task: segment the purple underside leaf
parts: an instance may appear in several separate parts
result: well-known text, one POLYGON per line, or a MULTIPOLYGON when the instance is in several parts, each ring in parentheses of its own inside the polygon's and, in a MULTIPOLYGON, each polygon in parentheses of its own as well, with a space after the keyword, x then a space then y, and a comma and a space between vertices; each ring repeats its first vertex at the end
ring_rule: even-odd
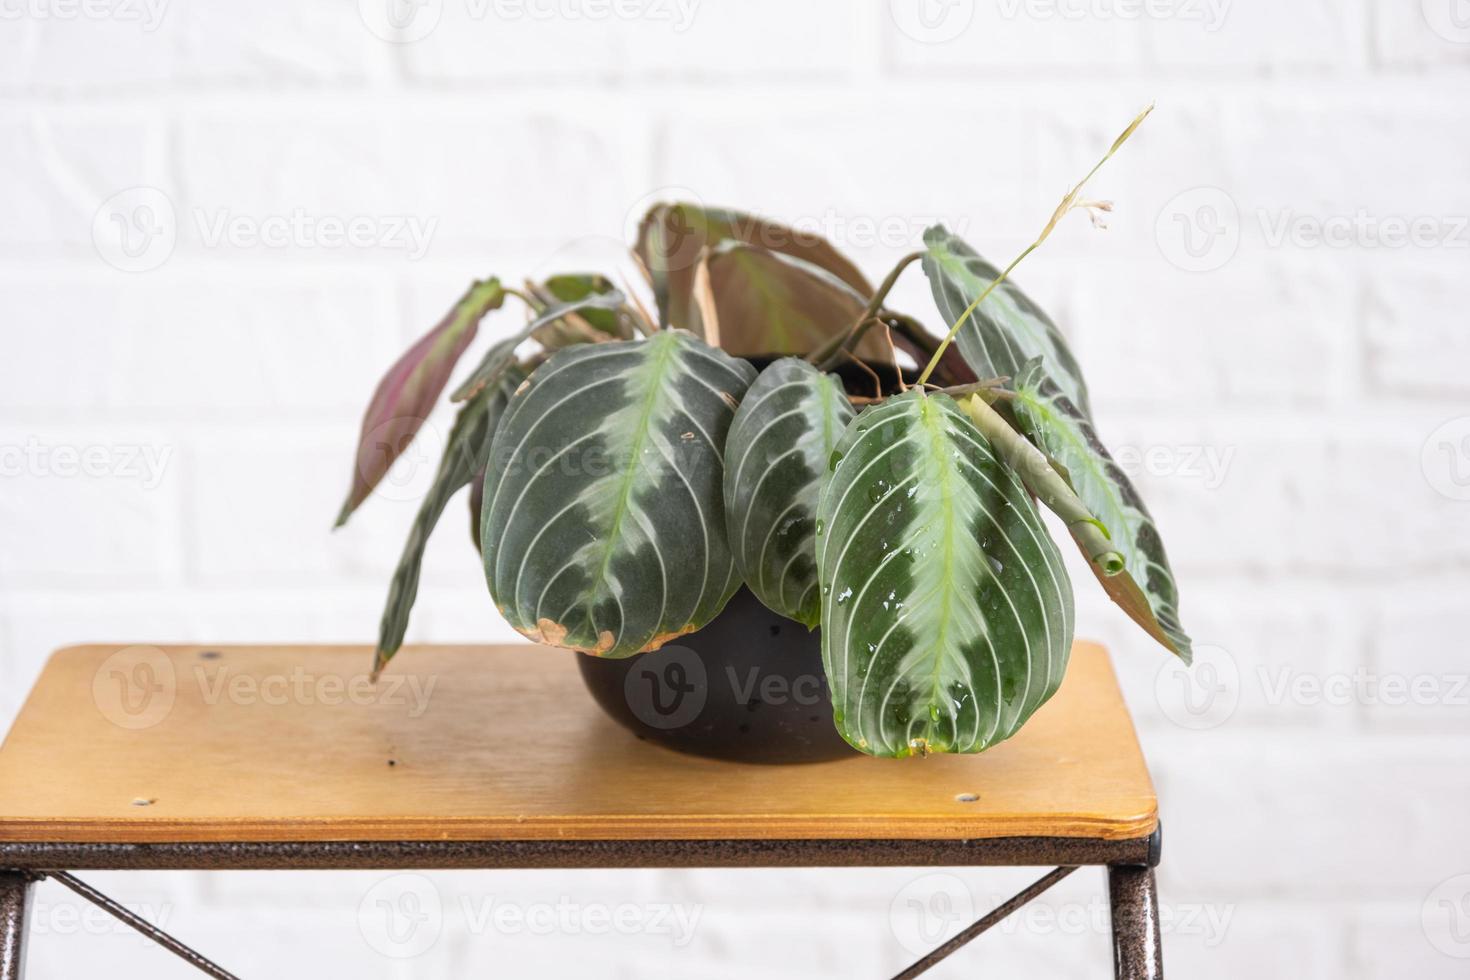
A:
POLYGON ((391 367, 378 386, 363 419, 351 486, 335 525, 341 527, 368 496, 412 442, 443 391, 458 360, 474 338, 481 318, 501 306, 506 295, 499 281, 493 278, 475 283, 435 327, 423 337, 391 367))

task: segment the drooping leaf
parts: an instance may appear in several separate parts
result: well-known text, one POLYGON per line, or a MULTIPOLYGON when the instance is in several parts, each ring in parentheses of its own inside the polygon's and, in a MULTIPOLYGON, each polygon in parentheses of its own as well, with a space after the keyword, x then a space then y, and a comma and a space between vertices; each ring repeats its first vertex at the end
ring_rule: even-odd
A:
POLYGON ((782 358, 763 369, 737 409, 725 447, 726 461, 724 492, 727 526, 737 568, 755 595, 772 610, 813 628, 820 624, 820 601, 815 562, 815 520, 819 495, 831 453, 854 414, 840 382, 798 358, 782 358))
MULTIPOLYGON (((1077 363, 1057 325, 1008 277, 968 316, 955 341, 965 359, 980 378, 1015 377, 1030 358, 1041 355, 1059 388, 1089 417, 1091 413, 1086 386, 1077 363)), ((1001 273, 968 245, 939 225, 925 230, 924 241, 927 250, 922 263, 937 305, 949 328, 1001 273)))
POLYGON ((513 367, 495 388, 482 391, 460 408, 447 440, 445 452, 433 481, 416 515, 406 544, 393 578, 381 623, 373 670, 375 675, 401 647, 418 590, 422 561, 428 539, 452 496, 483 472, 489 460, 495 430, 512 391, 522 378, 519 369, 513 367))
POLYGON ((1021 482, 949 398, 913 390, 866 409, 851 424, 833 456, 833 470, 819 501, 817 551, 822 593, 822 651, 840 733, 860 751, 882 756, 981 751, 1012 735, 1057 688, 1064 673, 1073 632, 1072 593, 1061 558, 1021 482))
POLYGON ((1106 591, 1144 630, 1187 663, 1192 659, 1192 644, 1180 621, 1178 591, 1158 530, 1131 481, 1108 453, 1089 418, 1080 412, 1044 369, 1039 358, 1025 365, 1015 380, 1015 396, 1010 403, 1020 429, 1053 462, 1089 510, 1108 529, 1113 547, 1122 556, 1123 572, 1109 576, 1094 564, 1094 571, 1106 591))
MULTIPOLYGON (((699 302, 691 313, 705 338, 735 356, 774 354, 805 354, 848 329, 866 308, 866 298, 841 279, 818 266, 769 250, 732 241, 714 247, 707 257, 708 289, 718 327, 714 332, 706 322, 699 302)), ((859 357, 874 362, 886 362, 892 357, 881 331, 869 331, 854 350, 859 357)))
MULTIPOLYGON (((577 343, 609 339, 631 339, 634 335, 631 323, 621 310, 585 307, 538 329, 533 338, 549 351, 577 343)), ((619 292, 611 281, 601 274, 564 274, 553 276, 540 283, 528 283, 527 290, 547 306, 574 303, 594 294, 608 295, 619 292)))
POLYGON ((481 545, 481 520, 483 509, 484 490, 487 474, 482 468, 471 480, 468 501, 470 533, 472 543, 477 552, 481 545))
POLYGON ((351 486, 335 525, 341 527, 374 489, 398 457, 408 448, 441 394, 459 358, 475 336, 480 320, 489 312, 502 306, 506 293, 495 278, 475 283, 443 319, 394 364, 379 384, 363 419, 351 486))
MULTIPOLYGON (((992 408, 981 393, 956 396, 956 401, 1012 470, 1019 476, 1029 492, 1064 522, 1069 532, 1099 576, 1113 576, 1124 570, 1124 558, 1112 541, 1109 529, 1093 514, 1049 458, 1015 429, 1002 415, 992 408)), ((997 397, 993 391, 986 391, 992 397, 997 397)))
POLYGON ((542 311, 516 334, 493 345, 473 373, 452 395, 452 400, 458 402, 472 398, 481 391, 496 384, 515 361, 516 348, 543 327, 575 312, 590 309, 611 310, 623 304, 624 296, 615 290, 607 293, 590 293, 577 300, 554 305, 542 311))
POLYGON ((872 295, 872 288, 860 271, 821 236, 732 210, 706 207, 688 203, 656 204, 641 221, 634 252, 651 279, 662 322, 698 332, 698 323, 693 295, 697 268, 704 253, 725 241, 736 241, 798 259, 824 269, 852 287, 864 298, 872 295))
POLYGON ((482 554, 493 599, 513 627, 536 641, 615 658, 653 649, 712 620, 740 584, 726 539, 723 500, 723 449, 733 413, 755 376, 754 368, 681 331, 663 331, 644 341, 625 341, 568 348, 553 354, 514 395, 495 438, 482 523, 482 554))

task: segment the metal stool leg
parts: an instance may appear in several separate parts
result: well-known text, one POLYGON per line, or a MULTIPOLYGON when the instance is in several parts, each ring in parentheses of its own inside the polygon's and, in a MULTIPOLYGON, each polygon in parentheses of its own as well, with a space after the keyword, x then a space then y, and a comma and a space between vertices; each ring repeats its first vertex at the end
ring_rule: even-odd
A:
POLYGON ((1163 971, 1156 884, 1153 868, 1144 866, 1109 866, 1108 872, 1116 980, 1162 980, 1163 971))
POLYGON ((0 980, 21 980, 24 973, 27 932, 27 918, 29 899, 35 880, 33 876, 14 871, 0 871, 0 980))

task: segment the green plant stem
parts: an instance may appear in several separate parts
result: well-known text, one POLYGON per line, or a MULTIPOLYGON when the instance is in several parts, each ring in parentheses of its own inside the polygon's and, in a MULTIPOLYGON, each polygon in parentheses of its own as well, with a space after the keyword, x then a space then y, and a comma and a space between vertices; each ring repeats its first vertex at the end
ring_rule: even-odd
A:
POLYGON ((926 383, 937 365, 944 351, 957 335, 961 327, 991 292, 1000 285, 1019 264, 1048 238, 1063 216, 1075 207, 1089 205, 1085 202, 1079 204, 1078 198, 1083 187, 1116 152, 1138 127, 1153 109, 1152 104, 1141 112, 1115 140, 1109 149, 1087 174, 1069 192, 1062 200, 1037 239, 1025 248, 966 308, 951 327, 916 382, 921 386, 926 383))
POLYGON ((1110 540, 1110 532, 1089 510, 1046 456, 1019 433, 988 403, 987 397, 994 398, 1000 395, 995 391, 981 391, 955 400, 1021 479, 1026 488, 1063 520, 1092 563, 1107 576, 1117 575, 1125 566, 1124 558, 1110 540))
POLYGON ((519 289, 512 287, 503 287, 503 292, 507 295, 512 296, 520 300, 524 303, 532 310, 533 314, 539 314, 543 308, 543 304, 536 298, 519 289))
POLYGON ((1006 397, 1012 394, 999 388, 1010 379, 1003 376, 994 378, 985 379, 970 383, 939 388, 938 392, 959 399, 974 394, 989 393, 986 397, 1006 397))
POLYGON ((890 271, 874 294, 861 314, 845 332, 829 340, 807 356, 806 361, 826 370, 841 351, 849 348, 859 341, 868 328, 876 319, 883 302, 896 283, 903 270, 913 262, 923 257, 924 252, 918 251, 904 256, 890 271))

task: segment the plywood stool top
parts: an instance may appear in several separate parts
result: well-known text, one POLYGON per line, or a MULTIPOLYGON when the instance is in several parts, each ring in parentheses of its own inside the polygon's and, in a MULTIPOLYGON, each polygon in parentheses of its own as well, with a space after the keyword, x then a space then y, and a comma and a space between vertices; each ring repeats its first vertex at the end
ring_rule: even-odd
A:
POLYGON ((862 757, 812 765, 756 766, 688 757, 636 739, 605 717, 584 689, 571 653, 528 646, 423 646, 404 648, 374 689, 366 683, 372 650, 355 646, 79 646, 58 651, 48 663, 0 751, 0 841, 123 842, 698 839, 958 839, 1030 836, 1132 839, 1150 835, 1157 823, 1156 797, 1106 651, 1095 644, 1078 643, 1061 690, 1016 737, 980 755, 891 760, 862 757))

